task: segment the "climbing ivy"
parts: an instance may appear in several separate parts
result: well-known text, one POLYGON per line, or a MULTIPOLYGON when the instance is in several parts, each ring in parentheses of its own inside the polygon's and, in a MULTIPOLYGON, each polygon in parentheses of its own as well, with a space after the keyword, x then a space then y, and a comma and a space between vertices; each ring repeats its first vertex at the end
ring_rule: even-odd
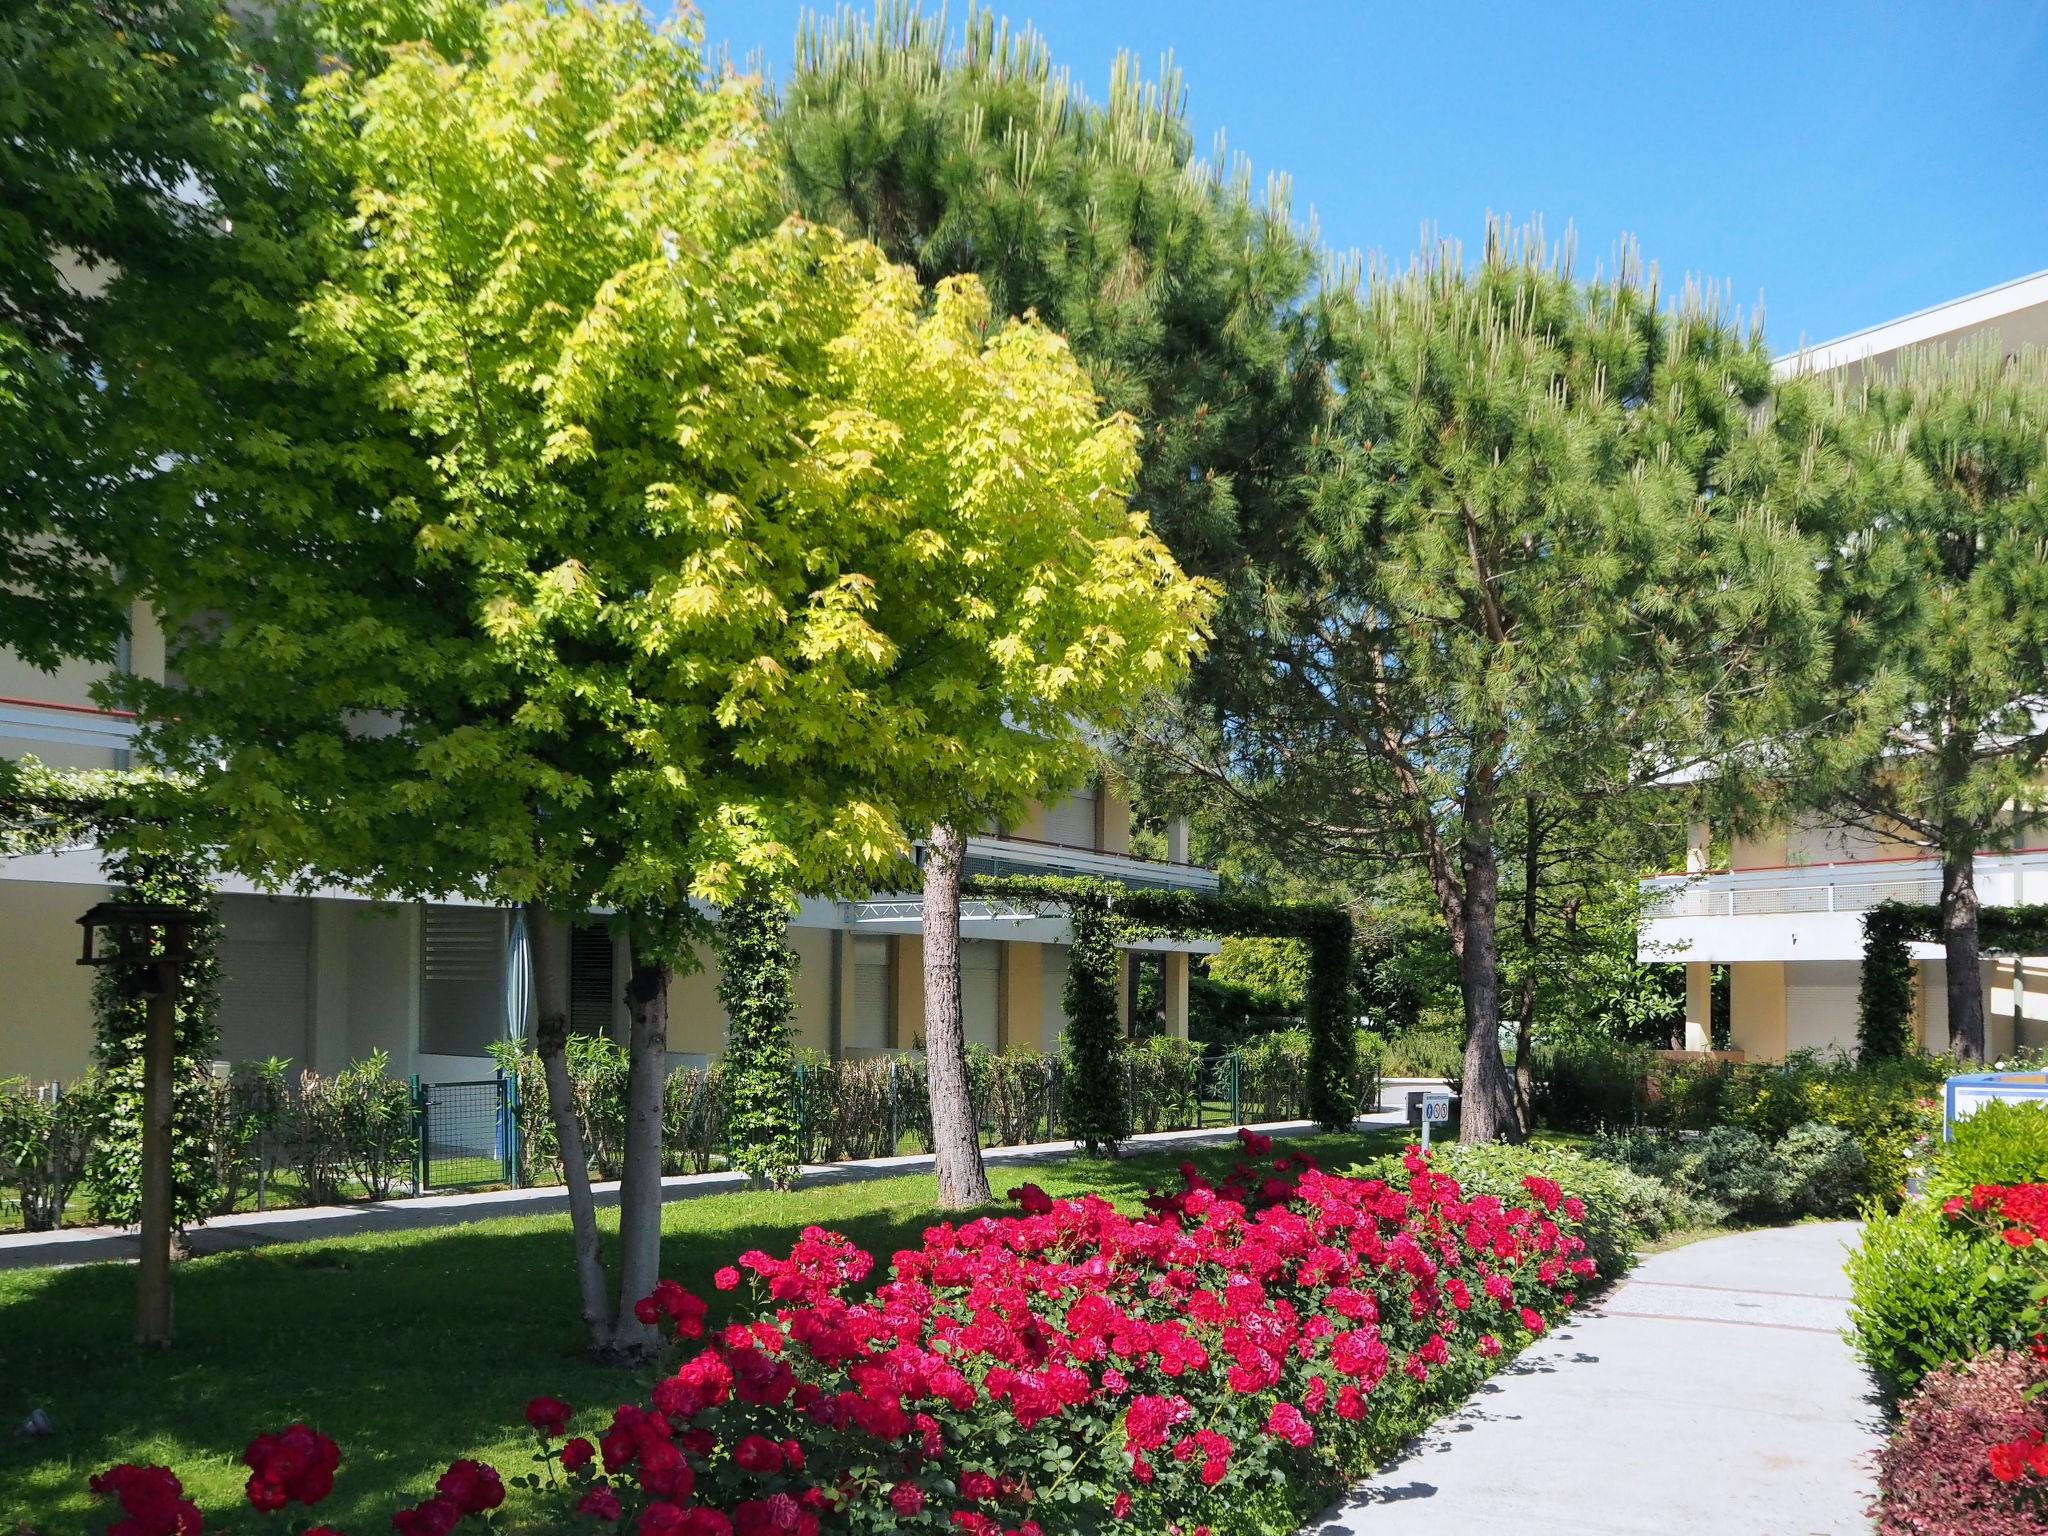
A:
POLYGON ((754 1179, 778 1188, 793 1187, 799 1167, 797 1108, 790 1091, 796 1064, 790 1034, 797 957, 786 941, 788 906, 774 899, 752 898, 730 903, 723 909, 714 940, 719 966, 718 994, 729 1021, 724 1063, 729 1092, 728 1127, 733 1165, 754 1179))
MULTIPOLYGON (((1914 986, 1909 944, 1938 942, 1940 935, 1940 913, 1937 905, 1885 901, 1867 910, 1864 919, 1865 945, 1859 994, 1858 1051, 1863 1060, 1909 1055, 1917 1044, 1912 1018, 1914 986)), ((1980 953, 2021 956, 2048 954, 2048 906, 1983 906, 1978 913, 1980 953)))
POLYGON ((1073 932, 1066 993, 1069 1130, 1089 1150, 1112 1149, 1130 1134, 1127 1105, 1114 1066, 1120 1031, 1116 1003, 1118 947, 1137 939, 1246 936, 1294 937, 1305 942, 1311 960, 1306 1019, 1310 1036, 1308 1112, 1330 1130, 1349 1127, 1356 1114, 1350 977, 1353 930, 1350 915, 1339 907, 1302 903, 1284 903, 1225 893, 1133 887, 1109 879, 1066 877, 1002 877, 971 880, 966 889, 976 896, 1061 907, 1069 914, 1073 932))
MULTIPOLYGON (((207 919, 193 925, 188 958, 180 968, 173 1071, 173 1218, 180 1226, 205 1219, 214 1199, 215 1168, 210 1131, 211 1089, 207 1079, 217 1042, 220 926, 206 864, 185 854, 131 849, 109 851, 108 868, 117 902, 169 904, 207 912, 207 919)), ((141 1179, 143 1058, 149 1004, 137 991, 131 967, 102 965, 94 970, 92 995, 98 1072, 93 1135, 82 1182, 96 1221, 127 1224, 139 1217, 141 1179)))

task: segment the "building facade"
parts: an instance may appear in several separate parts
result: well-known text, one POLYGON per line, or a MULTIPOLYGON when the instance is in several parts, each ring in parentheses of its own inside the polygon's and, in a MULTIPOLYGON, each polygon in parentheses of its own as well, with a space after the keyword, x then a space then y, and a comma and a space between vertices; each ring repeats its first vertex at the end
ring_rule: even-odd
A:
MULTIPOLYGON (((232 875, 221 880, 222 978, 218 1054, 223 1061, 276 1058, 326 1074, 381 1049, 395 1072, 438 1083, 489 1076, 491 1043, 531 1029, 531 992, 523 918, 509 909, 465 901, 385 904, 337 887, 306 896, 272 895, 232 875)), ((0 859, 0 1076, 66 1082, 87 1069, 91 1053, 90 972, 76 964, 79 914, 109 894, 97 849, 79 848, 0 859)), ((799 1046, 850 1057, 914 1049, 924 1034, 920 897, 909 891, 853 902, 804 900, 789 936, 797 958, 795 1032, 799 1046)), ((968 1039, 992 1049, 1057 1046, 1064 1029, 1067 919, 1021 915, 996 904, 967 901, 962 914, 962 1002, 968 1039)), ((1010 828, 967 839, 968 873, 1099 875, 1145 885, 1214 889, 1216 874, 1187 862, 1185 825, 1170 828, 1165 861, 1132 855, 1130 806, 1109 784, 1097 783, 1010 828)), ((129 767, 136 723, 91 698, 100 669, 79 663, 45 674, 0 650, 0 753, 78 770, 129 767)), ((625 1038, 628 951, 598 916, 571 930, 572 1029, 625 1038)), ((700 1063, 722 1051, 725 1033, 714 959, 705 953, 703 969, 673 979, 666 1001, 669 1049, 677 1062, 700 1063)), ((1125 1008, 1132 1007, 1140 970, 1154 968, 1164 1029, 1185 1036, 1189 956, 1214 944, 1167 941, 1126 955, 1125 1008)), ((138 610, 118 665, 161 677, 166 662, 162 631, 147 610, 138 610)))
MULTIPOLYGON (((1933 904, 1940 892, 1940 864, 1920 850, 1862 830, 1816 823, 1730 841, 1727 868, 1711 867, 1709 828, 1694 829, 1686 869, 1645 880, 1638 952, 1643 960, 1682 961, 1687 965, 1687 1048, 1700 1051, 1711 1046, 1711 968, 1727 966, 1730 1046, 1750 1059, 1771 1060, 1801 1049, 1854 1049, 1865 911, 1883 900, 1933 904)), ((1905 349, 1995 336, 2006 351, 2048 346, 2048 271, 1782 358, 1780 371, 1803 367, 1838 372, 1851 379, 1888 365, 1905 349)), ((2018 1047, 2048 1047, 2048 959, 1995 957, 1982 962, 1988 1053, 1993 1059, 2018 1047)), ((2021 837, 2014 852, 1980 856, 1975 869, 1979 901, 1987 905, 2048 903, 2048 837, 2021 837)), ((1931 1050, 1947 1049, 1946 963, 1939 945, 1917 945, 1916 1020, 1922 1041, 1931 1050)))

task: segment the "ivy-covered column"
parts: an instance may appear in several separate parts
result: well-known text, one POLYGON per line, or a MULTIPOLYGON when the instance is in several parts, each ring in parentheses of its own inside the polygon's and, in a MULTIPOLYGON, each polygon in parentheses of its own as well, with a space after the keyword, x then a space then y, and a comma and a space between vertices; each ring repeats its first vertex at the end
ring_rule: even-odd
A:
POLYGON ((1859 1058, 1865 1061, 1906 1056, 1918 1045, 1913 1032, 1914 982, 1908 940, 1928 935, 1927 909, 1886 901, 1870 909, 1864 916, 1865 947, 1860 979, 1857 1034, 1859 1058))
POLYGON ((1130 1135, 1129 1110, 1121 1061, 1117 990, 1118 962, 1114 925, 1105 894, 1093 890, 1073 895, 1069 901, 1072 935, 1064 1003, 1067 1019, 1065 1036, 1066 1118, 1068 1134, 1090 1152, 1115 1153, 1118 1144, 1130 1135))
POLYGON ((1348 1130, 1356 1117, 1354 1021, 1352 1017, 1350 972, 1353 928, 1348 913, 1335 910, 1317 915, 1305 934, 1311 965, 1307 1003, 1307 1023, 1310 1036, 1308 1106, 1311 1117, 1328 1130, 1348 1130))
POLYGON ((720 968, 718 994, 729 1019, 725 1061, 729 1098, 729 1132, 733 1165, 753 1178, 777 1188, 793 1187, 799 1167, 797 1110, 795 1100, 795 1058, 790 1036, 796 956, 785 940, 789 914, 786 903, 770 898, 750 898, 724 907, 714 943, 720 968))
MULTIPOLYGON (((101 966, 93 974, 94 1055, 99 1077, 93 1114, 94 1130, 83 1179, 94 1221, 125 1225, 137 1220, 140 1204, 143 1121, 143 1061, 149 1003, 133 986, 134 972, 128 966, 101 966)), ((212 1210, 215 1192, 210 1119, 211 1097, 206 1079, 217 1043, 219 922, 211 920, 193 925, 187 959, 179 969, 172 1104, 172 1220, 180 1228, 203 1220, 212 1210)), ((215 894, 204 862, 178 854, 128 849, 110 855, 108 873, 116 888, 115 901, 163 904, 212 912, 215 894)))

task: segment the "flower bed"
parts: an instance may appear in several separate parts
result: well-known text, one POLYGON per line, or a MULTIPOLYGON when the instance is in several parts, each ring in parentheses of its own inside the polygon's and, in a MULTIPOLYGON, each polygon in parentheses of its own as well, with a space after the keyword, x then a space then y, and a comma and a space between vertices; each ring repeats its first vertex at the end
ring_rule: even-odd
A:
MULTIPOLYGON (((1029 1184, 1013 1192, 1022 1213, 933 1227, 871 1288, 872 1257, 835 1233, 811 1227, 785 1257, 751 1251, 717 1276, 720 1288, 749 1287, 757 1302, 743 1320, 706 1334, 704 1301, 665 1281, 640 1309, 668 1326, 677 1354, 646 1401, 577 1429, 569 1406, 545 1397, 528 1406, 538 1445, 535 1471, 500 1481, 490 1469, 462 1461, 393 1524, 413 1536, 439 1536, 499 1503, 549 1529, 625 1527, 645 1536, 814 1536, 818 1532, 947 1531, 972 1536, 1046 1536, 1111 1529, 1218 1536, 1288 1528, 1561 1315, 1594 1271, 1578 1231, 1584 1205, 1543 1177, 1525 1179, 1523 1200, 1471 1197, 1412 1151, 1398 1180, 1338 1178, 1243 1132, 1248 1161, 1219 1186, 1183 1165, 1182 1187, 1129 1217, 1096 1196, 1054 1201, 1029 1184)), ((294 1486, 295 1467, 250 1447, 266 1489, 294 1486)), ((197 1530, 195 1524, 116 1526, 124 1536, 197 1530)))

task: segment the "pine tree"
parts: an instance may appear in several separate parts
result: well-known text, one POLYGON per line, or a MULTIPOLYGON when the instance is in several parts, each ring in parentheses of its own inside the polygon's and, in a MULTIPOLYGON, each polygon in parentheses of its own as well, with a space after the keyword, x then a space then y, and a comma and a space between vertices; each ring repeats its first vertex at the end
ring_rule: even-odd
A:
MULTIPOLYGON (((929 283, 966 273, 979 277, 997 315, 1032 315, 1066 336, 1107 406, 1138 421, 1140 462, 1133 502, 1187 570, 1217 580, 1226 596, 1218 639, 1257 629, 1261 561, 1285 537, 1298 450, 1323 394, 1321 372, 1299 347, 1298 307, 1313 274, 1313 238, 1292 225, 1285 181, 1273 181, 1257 201, 1242 162, 1224 179, 1194 158, 1181 76, 1169 62, 1157 81, 1144 81, 1130 56, 1116 59, 1106 105, 1083 98, 1037 34, 974 6, 956 43, 939 14, 888 2, 865 21, 848 12, 801 26, 795 70, 774 116, 781 161, 794 199, 804 211, 871 239, 929 283)), ((971 1207, 987 1197, 969 1106, 957 966, 959 861, 943 854, 996 807, 964 803, 931 835, 925 868, 928 1052, 942 1194, 971 1207)), ((1198 665, 1192 687, 1228 673, 1222 649, 1198 665)))
POLYGON ((1276 571, 1276 621, 1235 696, 1161 726, 1162 748, 1227 792, 1248 825, 1337 870, 1420 866, 1456 952, 1465 1031, 1462 1135, 1478 1142, 1519 1134, 1514 1091, 1503 1061, 1501 900, 1530 804, 1543 818, 1566 806, 1593 820, 1726 732, 1741 739, 1763 728, 1783 696, 1772 679, 1813 664, 1814 552, 1770 509, 1716 491, 1716 471, 1747 440, 1751 411, 1769 394, 1770 364, 1759 332, 1738 327, 1697 291, 1664 308, 1655 278, 1626 251, 1613 277, 1585 284, 1573 275, 1571 253, 1496 225, 1476 266, 1445 245, 1401 273, 1332 274, 1318 310, 1341 391, 1315 439, 1294 560, 1276 571))
POLYGON ((2013 848, 2027 832, 2027 813, 2041 804, 2040 769, 2048 754, 2048 353, 2030 348, 2009 356, 1993 343, 1916 351, 1856 381, 1799 376, 1782 387, 1774 424, 1786 501, 1797 500, 1830 541, 1821 590, 1833 643, 1831 671, 1802 730, 1765 764, 1790 805, 1817 809, 1941 860, 1940 927, 1945 954, 1950 1050, 1964 1060, 1983 1060, 1986 1042, 1974 861, 1981 850, 2013 848))

